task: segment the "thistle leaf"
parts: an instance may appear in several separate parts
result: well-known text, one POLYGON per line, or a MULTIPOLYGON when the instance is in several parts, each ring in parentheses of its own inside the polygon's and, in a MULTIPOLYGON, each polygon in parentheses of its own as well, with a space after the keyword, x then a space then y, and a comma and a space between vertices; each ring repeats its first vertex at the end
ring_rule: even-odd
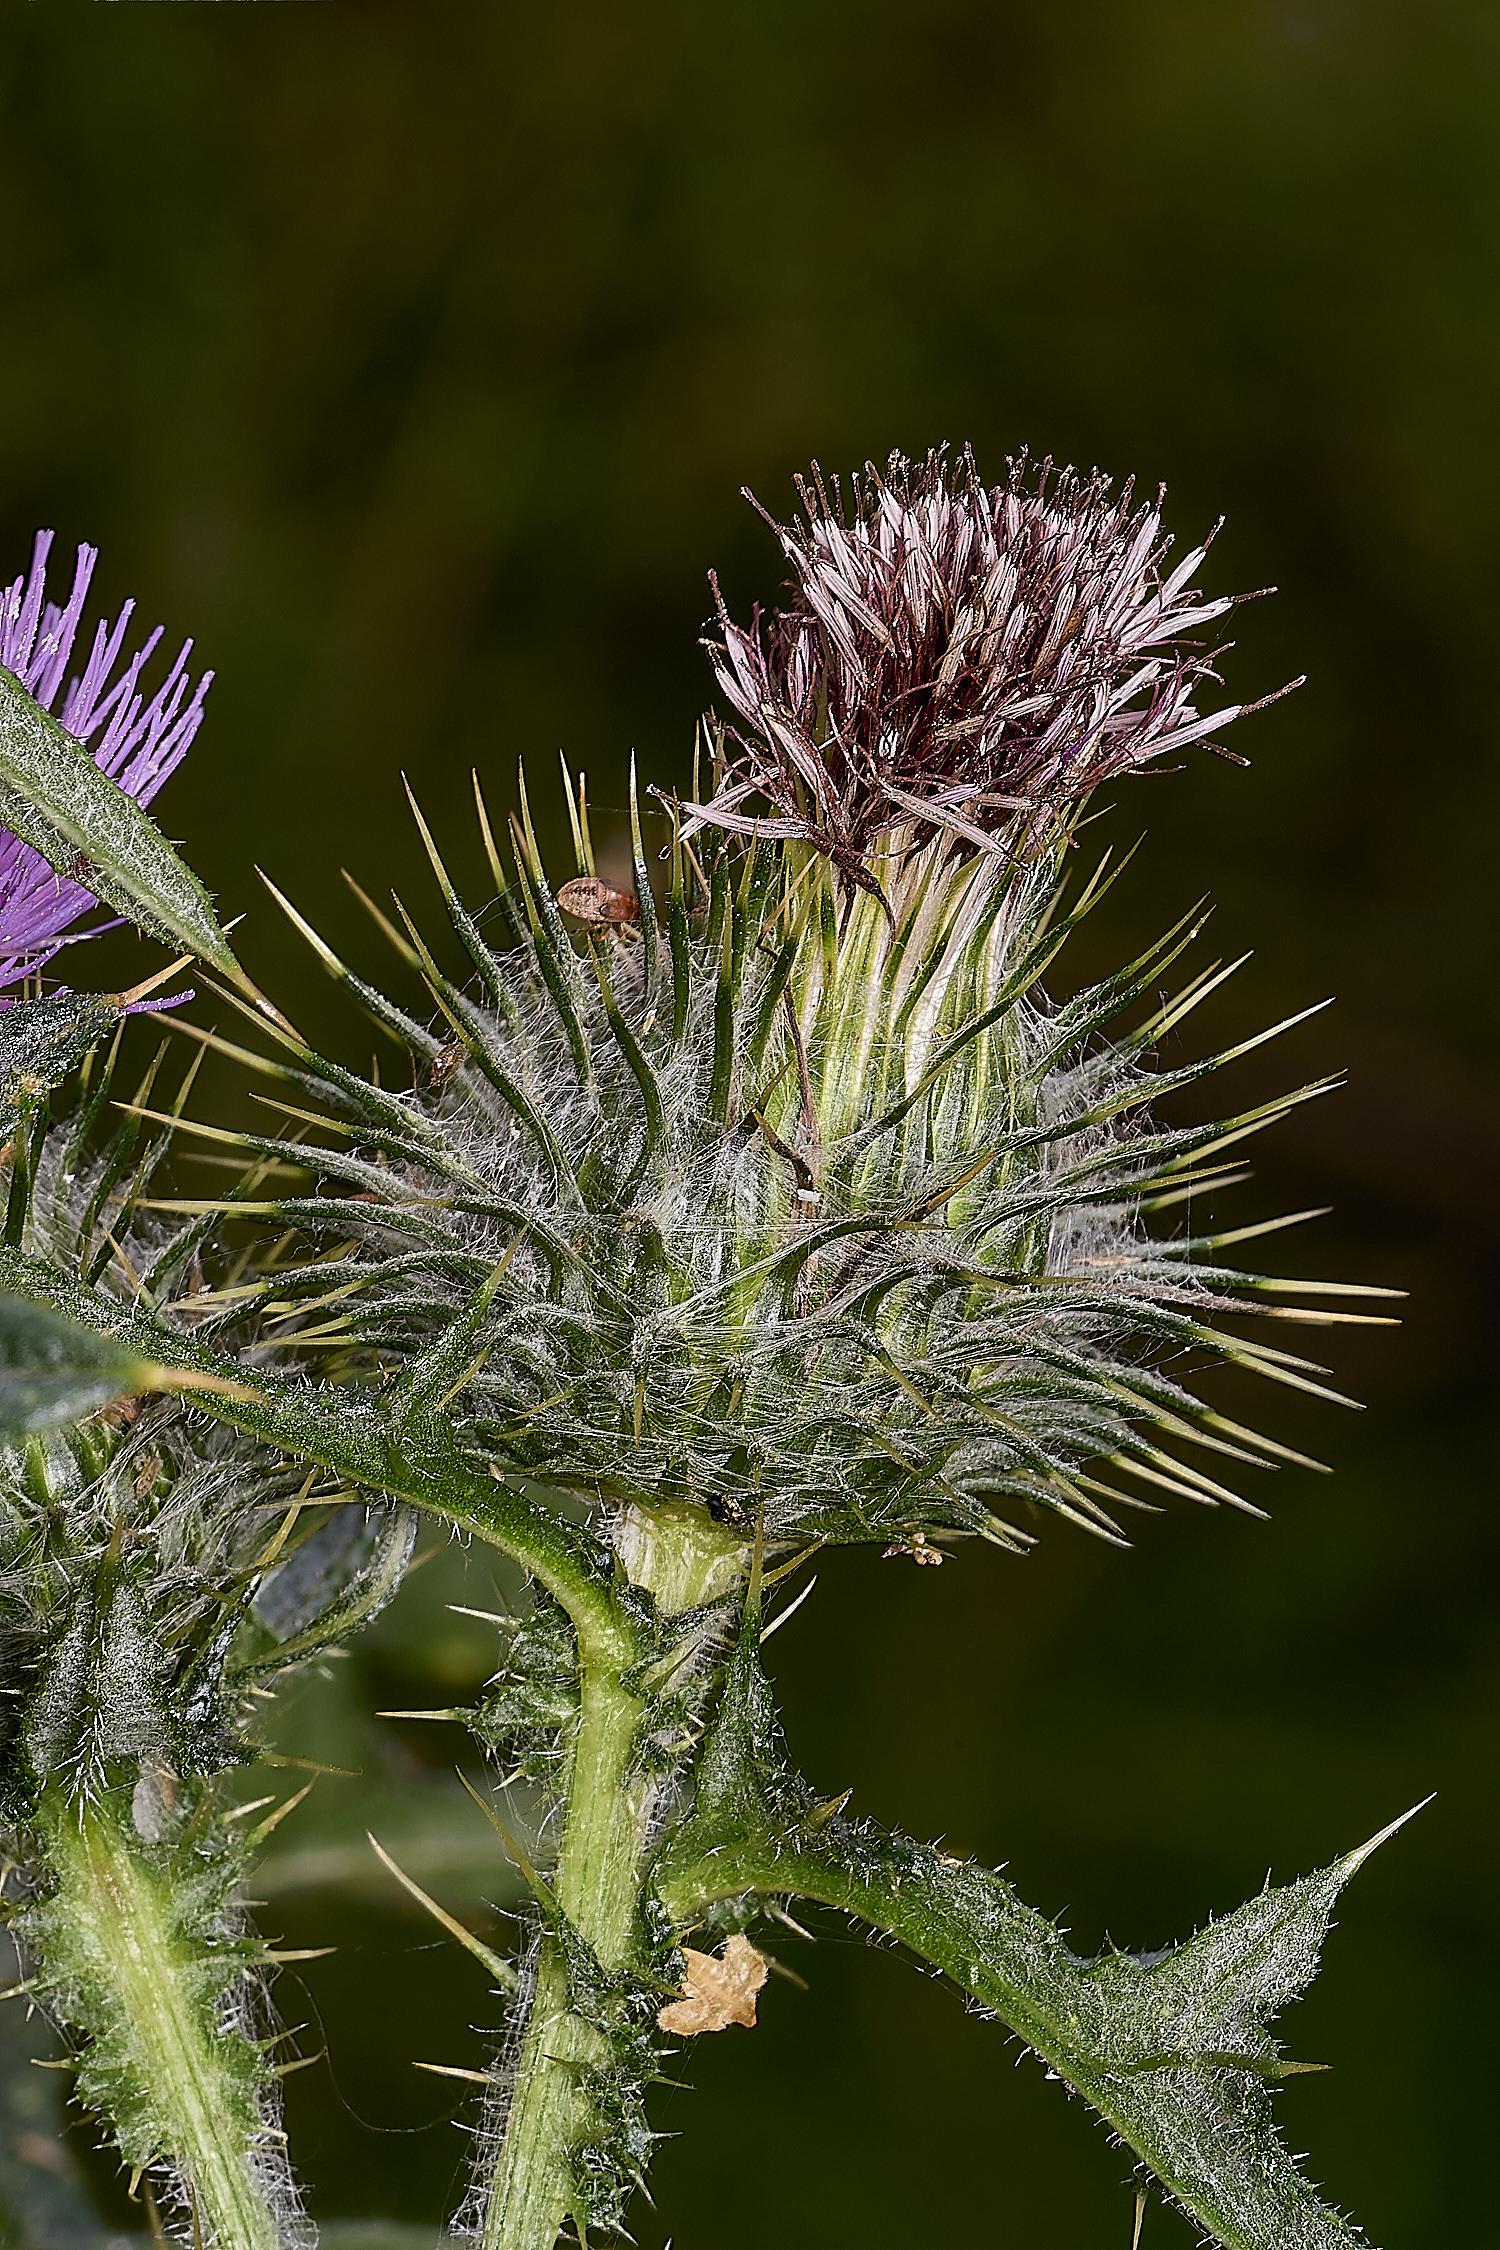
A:
POLYGON ((254 1396, 247 1388, 218 1377, 167 1369, 130 1348, 16 1294, 0 1294, 0 1438, 13 1441, 56 1425, 75 1422, 116 1399, 152 1390, 210 1388, 254 1396))
POLYGON ((681 1930, 717 1901, 748 1893, 822 1900, 895 1937, 949 1975, 971 2003, 1006 2024, 1126 2142, 1180 2207, 1225 2250, 1351 2250, 1365 2238, 1303 2179, 1275 2129, 1271 2095, 1276 2080, 1317 2066, 1287 2060, 1271 2028, 1276 2015, 1311 1983, 1337 1894, 1399 1822, 1318 1873, 1260 1895, 1173 1948, 1139 1956, 1111 1948, 1092 1961, 1073 1954, 1060 1930, 1022 1902, 1002 1875, 868 1824, 828 1816, 812 1788, 782 1763, 768 1684, 757 1660, 759 1609, 752 1609, 700 1764, 695 1811, 668 1840, 656 1871, 657 1894, 681 1930))
POLYGON ((41 854, 58 872, 69 874, 154 937, 175 948, 184 947, 240 984, 244 976, 215 915, 208 893, 169 845, 149 815, 30 696, 11 672, 0 666, 0 822, 41 854))
POLYGON ((589 1532, 558 1517, 524 1491, 497 1480, 459 1447, 447 1417, 430 1411, 410 1417, 397 1436, 362 1403, 349 1404, 281 1376, 266 1375, 254 1391, 232 1380, 232 1365, 197 1342, 102 1298, 37 1258, 0 1247, 0 1286, 24 1287, 32 1312, 44 1302, 64 1327, 98 1321, 92 1341, 149 1370, 155 1386, 193 1389, 207 1411, 288 1454, 327 1468, 350 1485, 412 1501, 515 1555, 550 1590, 565 1594, 602 1642, 629 1650, 631 1643, 613 1592, 610 1551, 589 1532))
POLYGON ((15 1000, 0 1013, 0 1138, 7 1139, 52 1088, 61 1082, 118 1019, 122 1011, 117 996, 61 992, 34 1000, 15 1000))

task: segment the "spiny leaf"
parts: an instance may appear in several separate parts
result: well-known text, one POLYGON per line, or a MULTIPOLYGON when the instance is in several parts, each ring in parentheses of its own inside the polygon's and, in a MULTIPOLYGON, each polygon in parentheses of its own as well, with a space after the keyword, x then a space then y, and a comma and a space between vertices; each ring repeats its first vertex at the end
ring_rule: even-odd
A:
POLYGON ((52 1087, 59 1084, 121 1017, 119 997, 61 992, 40 999, 14 1001, 0 1013, 0 1138, 8 1139, 19 1123, 32 1112, 52 1087))
POLYGON ((1001 1875, 864 1823, 844 1822, 782 1763, 768 1688, 756 1654, 759 1607, 750 1608, 722 1703, 703 1746, 695 1810, 669 1840, 656 1872, 657 1893, 681 1930, 716 1901, 749 1892, 820 1899, 894 1936, 949 1975, 970 2001, 1007 2024, 1126 2141, 1171 2197, 1226 2250, 1352 2250, 1365 2239, 1302 2178, 1275 2129, 1270 2090, 1278 2079, 1315 2066, 1286 2060, 1271 2028, 1275 2016, 1311 1982, 1337 1895, 1354 1872, 1401 1821, 1318 1873, 1256 1897, 1177 1947, 1139 1957, 1111 1948, 1093 1961, 1075 1956, 1056 1927, 1023 1903, 1001 1875))
POLYGON ((548 1588, 566 1596, 583 1625, 611 1648, 633 1649, 631 1634, 614 1595, 608 1550, 585 1529, 565 1522, 521 1490, 494 1479, 463 1454, 441 1415, 419 1416, 404 1429, 399 1447, 377 1415, 302 1385, 267 1375, 257 1392, 228 1381, 229 1366, 192 1339, 99 1298, 38 1258, 0 1248, 0 1283, 22 1288, 65 1319, 97 1320, 99 1335, 117 1338, 120 1352, 142 1360, 159 1352, 175 1384, 187 1389, 199 1378, 204 1405, 220 1418, 307 1462, 317 1462, 352 1485, 410 1500, 515 1555, 548 1588))
POLYGON ((60 1424, 75 1422, 117 1398, 158 1390, 210 1390, 247 1399, 258 1395, 248 1387, 212 1373, 170 1369, 21 1296, 0 1293, 0 1436, 9 1442, 60 1424))
POLYGON ((92 756, 41 709, 11 672, 0 666, 0 821, 40 853, 55 870, 69 874, 163 943, 185 947, 239 984, 246 982, 204 888, 168 844, 148 814, 97 766, 92 756))

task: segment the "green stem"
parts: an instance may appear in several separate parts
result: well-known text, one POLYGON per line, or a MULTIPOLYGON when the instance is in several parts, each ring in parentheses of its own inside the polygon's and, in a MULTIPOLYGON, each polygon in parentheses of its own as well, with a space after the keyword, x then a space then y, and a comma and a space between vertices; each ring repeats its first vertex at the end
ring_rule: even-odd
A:
MULTIPOLYGON (((577 2213, 573 2151, 589 2115, 583 2075, 604 2057, 600 2030, 573 2013, 566 1960, 559 1938, 549 1931, 542 1944, 536 1986, 485 2216, 482 2250, 552 2250, 565 2217, 577 2213)), ((644 1777, 628 1774, 643 1703, 629 1694, 611 1666, 585 1663, 580 1717, 554 1892, 559 1908, 609 1972, 625 1966, 634 1922, 652 1794, 644 1777)))
POLYGON ((111 1803, 80 1807, 52 1801, 42 1815, 58 1890, 46 1909, 43 1974, 64 1992, 66 2012, 94 2041, 81 2075, 81 2094, 109 2106, 126 2161, 141 2169, 164 2153, 179 2171, 194 2208, 195 2235, 226 2250, 277 2250, 277 2225, 256 2176, 253 2147, 268 2136, 255 2099, 260 2063, 249 2041, 218 2028, 215 2018, 226 1963, 206 1956, 202 1939, 185 1927, 170 1871, 139 1845, 122 1813, 111 1803))
MULTIPOLYGON (((620 1974, 632 1960, 659 1779, 637 1767, 636 1750, 647 1703, 626 1684, 618 1634, 595 1634, 578 1618, 581 1700, 553 1890, 558 1908, 608 1974, 620 1974)), ((552 2250, 565 2219, 572 2216, 582 2239, 585 2226, 574 2154, 591 2120, 587 2073, 606 2058, 605 2035, 573 2010, 563 1944, 553 1932, 543 1938, 537 1981, 485 2210, 481 2250, 552 2250)), ((700 1509, 632 1509, 617 1527, 616 1544, 628 1576, 651 1592, 665 1613, 677 1615, 725 1592, 745 1570, 745 1546, 707 1522, 700 1509)))

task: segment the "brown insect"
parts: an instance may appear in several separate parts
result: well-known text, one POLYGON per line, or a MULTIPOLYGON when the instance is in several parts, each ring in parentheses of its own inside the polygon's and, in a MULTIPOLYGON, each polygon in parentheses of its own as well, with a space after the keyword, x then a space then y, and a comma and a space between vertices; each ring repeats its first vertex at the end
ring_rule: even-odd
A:
POLYGON ((556 901, 565 913, 595 928, 633 924, 639 921, 640 909, 636 895, 601 878, 590 876, 576 878, 564 884, 556 894, 556 901))
POLYGON ((917 1528, 908 1532, 898 1541, 884 1548, 882 1559, 908 1557, 919 1565, 940 1566, 945 1559, 941 1550, 928 1540, 923 1530, 917 1528))
POLYGON ((446 1086, 461 1068, 467 1056, 467 1048, 462 1040, 454 1039, 442 1047, 431 1063, 429 1073, 429 1083, 436 1091, 446 1086))

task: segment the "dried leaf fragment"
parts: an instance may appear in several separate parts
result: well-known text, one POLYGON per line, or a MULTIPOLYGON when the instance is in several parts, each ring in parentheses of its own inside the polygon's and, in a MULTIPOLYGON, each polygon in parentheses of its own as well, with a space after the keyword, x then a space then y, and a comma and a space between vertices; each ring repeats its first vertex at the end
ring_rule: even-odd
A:
POLYGON ((768 1962, 741 1933, 729 1937, 720 1955, 709 1955, 684 1947, 685 1973, 682 1998, 662 2008, 656 2019, 660 2029, 685 2036, 720 2031, 735 2023, 752 2029, 756 2023, 756 1996, 768 1977, 768 1962))

